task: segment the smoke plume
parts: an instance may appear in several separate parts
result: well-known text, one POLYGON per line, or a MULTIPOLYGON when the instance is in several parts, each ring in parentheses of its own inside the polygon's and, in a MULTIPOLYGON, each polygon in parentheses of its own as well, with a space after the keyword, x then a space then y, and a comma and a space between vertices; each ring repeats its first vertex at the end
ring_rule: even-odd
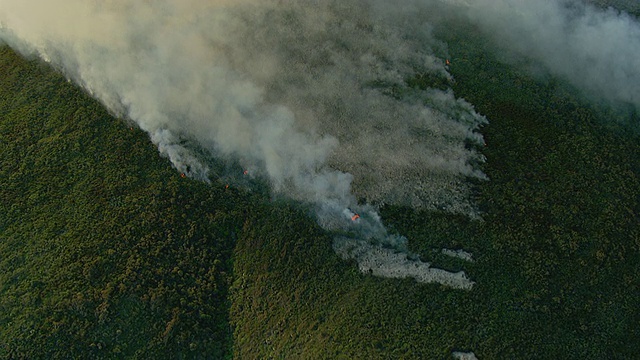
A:
MULTIPOLYGON (((446 46, 433 37, 431 24, 439 18, 473 23, 506 52, 531 59, 591 96, 638 109, 640 101, 640 24, 634 17, 622 11, 602 6, 603 1, 556 0, 552 1, 503 0, 408 0, 401 3, 383 0, 168 0, 146 1, 120 0, 0 0, 0 43, 6 43, 28 55, 40 56, 101 101, 112 113, 133 120, 180 172, 207 182, 222 177, 257 176, 269 182, 273 192, 311 205, 322 228, 340 233, 333 245, 341 256, 359 259, 361 268, 385 276, 411 276, 423 281, 440 277, 406 251, 406 238, 387 233, 375 209, 382 204, 395 204, 478 216, 469 200, 468 178, 486 178, 475 166, 484 160, 474 146, 483 142, 477 130, 486 120, 447 88, 452 79, 445 64, 446 46), (249 175, 219 173, 211 159, 239 164, 249 175)), ((471 283, 458 273, 458 287, 468 288, 471 283)))
MULTIPOLYGON (((375 210, 379 204, 397 204, 476 215, 469 201, 468 178, 486 178, 474 165, 484 160, 474 148, 483 141, 477 130, 486 120, 445 87, 419 87, 410 80, 422 78, 445 85, 452 80, 444 63, 445 46, 433 37, 429 25, 419 15, 428 9, 419 3, 400 6, 394 2, 354 0, 326 1, 302 0, 265 0, 223 1, 177 0, 140 1, 126 0, 90 1, 0 0, 0 38, 25 54, 40 56, 96 97, 114 114, 129 118, 150 135, 162 155, 168 157, 178 171, 207 182, 225 174, 211 173, 210 158, 239 163, 249 174, 268 180, 274 192, 312 205, 321 227, 348 235, 337 238, 335 248, 342 256, 355 258, 378 275, 411 276, 421 281, 453 282, 444 272, 426 276, 435 271, 409 254, 399 255, 388 247, 406 252, 406 238, 388 234, 375 210)), ((465 289, 471 284, 461 272, 455 275, 465 289)))

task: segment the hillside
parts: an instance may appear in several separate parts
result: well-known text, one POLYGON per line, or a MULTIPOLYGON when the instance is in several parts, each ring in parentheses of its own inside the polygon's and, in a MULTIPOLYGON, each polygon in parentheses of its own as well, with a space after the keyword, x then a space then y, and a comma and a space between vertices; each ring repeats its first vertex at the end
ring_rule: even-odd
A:
POLYGON ((491 120, 484 129, 487 182, 476 183, 476 200, 484 220, 389 206, 381 209, 384 222, 409 239, 409 245, 426 260, 449 270, 464 269, 477 284, 470 292, 402 280, 382 279, 359 273, 354 263, 340 260, 331 247, 332 237, 321 230, 301 205, 215 182, 209 185, 181 177, 138 129, 106 113, 102 107, 45 65, 23 59, 4 46, 0 51, 0 252, 0 357, 5 358, 367 358, 448 359, 455 350, 473 351, 482 359, 627 359, 640 352, 640 315, 636 306, 640 293, 640 154, 637 134, 611 119, 606 109, 592 107, 557 79, 533 78, 499 62, 473 38, 450 32, 441 35, 448 41, 455 91, 491 120), (477 259, 471 264, 439 253, 442 248, 465 248, 477 259))

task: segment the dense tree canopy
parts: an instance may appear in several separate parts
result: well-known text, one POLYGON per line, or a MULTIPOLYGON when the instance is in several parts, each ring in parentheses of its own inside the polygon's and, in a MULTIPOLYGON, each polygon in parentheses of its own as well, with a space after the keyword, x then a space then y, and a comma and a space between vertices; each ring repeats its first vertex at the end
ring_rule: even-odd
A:
POLYGON ((34 61, 26 62, 4 46, 0 55, 0 100, 1 173, 0 248, 0 356, 12 358, 53 358, 116 357, 126 354, 142 358, 172 357, 193 353, 215 358, 228 354, 231 342, 227 311, 227 291, 231 278, 231 256, 237 233, 243 224, 242 203, 246 201, 238 192, 183 179, 162 159, 143 133, 111 117, 95 102, 50 69, 34 61))

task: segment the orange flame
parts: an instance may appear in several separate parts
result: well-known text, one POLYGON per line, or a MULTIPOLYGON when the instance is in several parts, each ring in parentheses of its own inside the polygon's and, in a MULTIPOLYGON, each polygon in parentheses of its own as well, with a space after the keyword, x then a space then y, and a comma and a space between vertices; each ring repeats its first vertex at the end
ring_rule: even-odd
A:
POLYGON ((180 174, 181 178, 185 178, 186 176, 186 174, 184 173, 182 173, 180 174))

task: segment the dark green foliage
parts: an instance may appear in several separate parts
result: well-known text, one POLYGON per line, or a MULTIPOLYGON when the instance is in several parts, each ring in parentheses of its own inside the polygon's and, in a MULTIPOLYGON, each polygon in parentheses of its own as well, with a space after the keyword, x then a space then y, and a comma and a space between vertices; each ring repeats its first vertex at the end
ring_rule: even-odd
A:
POLYGON ((229 353, 231 336, 227 318, 227 290, 231 277, 230 257, 244 216, 235 209, 242 209, 243 198, 218 186, 209 186, 181 178, 157 152, 144 134, 109 116, 101 106, 70 85, 59 75, 35 62, 26 62, 5 47, 0 49, 0 100, 0 154, 0 312, 0 358, 177 358, 194 356, 220 358, 229 353))
MULTIPOLYGON (((241 359, 266 358, 409 358, 424 359, 448 357, 452 348, 466 344, 471 330, 470 319, 464 317, 473 306, 474 293, 447 289, 440 286, 416 286, 413 281, 381 279, 359 273, 354 264, 340 260, 331 249, 331 238, 319 233, 312 222, 301 211, 285 206, 271 206, 269 214, 250 219, 243 236, 236 246, 231 318, 235 329, 234 355, 241 359)), ((266 214, 266 209, 261 209, 261 213, 266 214)))

